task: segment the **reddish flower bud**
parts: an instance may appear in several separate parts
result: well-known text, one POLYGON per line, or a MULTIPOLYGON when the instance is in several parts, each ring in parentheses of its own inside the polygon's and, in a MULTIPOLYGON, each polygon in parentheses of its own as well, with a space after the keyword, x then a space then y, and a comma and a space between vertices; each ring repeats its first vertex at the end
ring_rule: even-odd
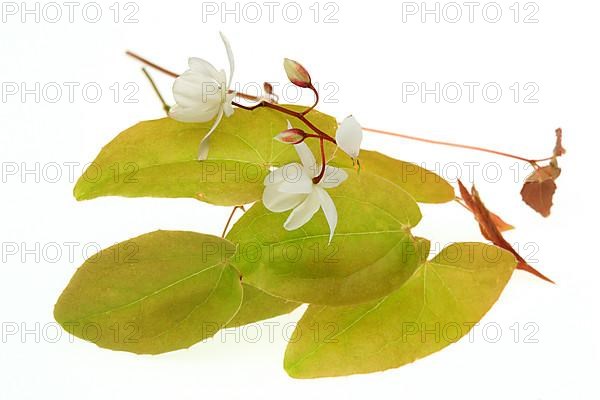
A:
POLYGON ((297 144, 303 142, 307 134, 302 130, 298 128, 293 128, 288 120, 288 129, 281 132, 275 136, 275 139, 282 143, 289 144, 297 144))
POLYGON ((289 80, 295 85, 304 88, 308 88, 312 87, 311 78, 308 72, 302 65, 295 61, 285 58, 284 61, 284 67, 289 80))

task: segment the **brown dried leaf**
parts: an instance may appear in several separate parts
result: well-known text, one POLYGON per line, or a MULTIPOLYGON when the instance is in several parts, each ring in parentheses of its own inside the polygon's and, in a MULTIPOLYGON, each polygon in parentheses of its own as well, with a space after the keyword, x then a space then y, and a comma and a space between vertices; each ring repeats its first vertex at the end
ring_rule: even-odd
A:
POLYGON ((551 283, 555 283, 553 281, 528 264, 524 258, 519 255, 509 243, 505 240, 492 215, 482 202, 477 191, 473 185, 472 189, 470 194, 466 188, 459 179, 458 183, 461 195, 467 206, 472 212, 479 225, 482 235, 487 239, 497 246, 506 250, 512 253, 518 261, 517 269, 525 270, 538 277, 551 283))
POLYGON ((544 217, 549 217, 552 204, 552 200, 557 187, 555 182, 561 172, 558 166, 557 158, 565 154, 566 151, 562 144, 562 129, 559 128, 555 130, 556 136, 556 143, 553 151, 553 155, 550 164, 540 168, 534 163, 535 170, 526 180, 521 191, 521 195, 524 202, 544 217))
POLYGON ((498 216, 495 214, 490 212, 490 216, 492 221, 501 233, 502 232, 508 231, 514 229, 514 226, 509 224, 503 220, 498 216))
MULTIPOLYGON (((501 233, 502 232, 508 231, 514 229, 514 226, 506 222, 500 217, 496 214, 488 210, 490 215, 491 220, 501 233)), ((467 204, 460 202, 461 206, 462 205, 468 210, 472 212, 473 211, 467 204)))
POLYGON ((526 180, 521 191, 521 195, 524 202, 544 217, 549 217, 551 208, 553 196, 557 188, 555 181, 559 176, 561 171, 556 164, 557 163, 552 161, 550 165, 540 168, 533 172, 526 180))

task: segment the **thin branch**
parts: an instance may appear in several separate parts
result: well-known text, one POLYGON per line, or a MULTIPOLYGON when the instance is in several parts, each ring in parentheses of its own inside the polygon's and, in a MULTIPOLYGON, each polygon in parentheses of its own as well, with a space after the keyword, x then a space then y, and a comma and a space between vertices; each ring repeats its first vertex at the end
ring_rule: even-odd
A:
POLYGON ((150 61, 130 51, 126 51, 126 54, 143 63, 153 68, 174 78, 177 78, 179 75, 150 61))
POLYGON ((490 153, 531 163, 546 161, 552 158, 552 157, 540 159, 530 159, 508 153, 486 148, 476 146, 461 144, 429 139, 427 139, 409 135, 392 132, 376 129, 364 127, 362 129, 370 132, 392 136, 427 143, 447 146, 472 150, 490 153))
POLYGON ((246 211, 243 205, 237 205, 239 206, 234 206, 230 215, 227 221, 223 231, 221 237, 224 238, 226 234, 233 217, 237 209, 240 209, 245 212, 246 211))
POLYGON ((150 75, 146 68, 142 67, 142 71, 150 83, 154 91, 158 97, 163 107, 163 109, 167 115, 168 117, 169 113, 170 107, 166 102, 163 97, 155 83, 153 79, 150 75))

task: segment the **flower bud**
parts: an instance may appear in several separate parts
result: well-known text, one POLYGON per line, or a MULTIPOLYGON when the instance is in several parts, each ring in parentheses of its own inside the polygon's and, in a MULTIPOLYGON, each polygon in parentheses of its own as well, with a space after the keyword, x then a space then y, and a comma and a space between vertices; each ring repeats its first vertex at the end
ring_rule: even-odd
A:
POLYGON ((293 128, 288 120, 288 129, 285 130, 276 135, 274 139, 275 139, 282 143, 287 144, 297 144, 303 142, 307 134, 302 130, 298 128, 293 128))
POLYGON ((289 80, 295 85, 304 88, 308 88, 312 87, 311 78, 309 74, 305 68, 300 64, 296 61, 285 58, 284 61, 284 67, 289 80))
POLYGON ((300 143, 305 139, 306 135, 302 130, 297 128, 287 130, 283 131, 276 136, 275 135, 275 139, 282 143, 289 144, 296 144, 300 143))

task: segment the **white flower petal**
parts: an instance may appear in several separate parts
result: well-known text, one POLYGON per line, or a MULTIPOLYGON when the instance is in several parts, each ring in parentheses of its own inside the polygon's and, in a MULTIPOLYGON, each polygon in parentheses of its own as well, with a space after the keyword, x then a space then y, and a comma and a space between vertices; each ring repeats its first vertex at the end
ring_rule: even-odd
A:
POLYGON ((195 57, 188 58, 188 66, 193 72, 203 74, 208 76, 214 79, 217 77, 217 69, 209 62, 203 59, 195 57))
POLYGON ((262 200, 265 207, 272 212, 282 212, 287 211, 295 207, 303 201, 308 196, 305 194, 297 194, 283 193, 279 191, 277 185, 270 186, 267 186, 264 191, 262 200))
POLYGON ((299 179, 300 175, 304 172, 302 165, 296 163, 292 163, 286 165, 271 172, 265 177, 264 181, 264 185, 270 185, 277 184, 286 180, 299 179))
POLYGON ((348 178, 347 172, 343 169, 326 165, 324 176, 318 185, 324 188, 334 188, 338 186, 348 178))
POLYGON ((310 193, 313 189, 312 177, 309 176, 305 170, 300 164, 295 163, 293 164, 289 164, 280 169, 281 171, 279 178, 278 190, 281 192, 290 193, 301 193, 306 194, 310 193))
POLYGON ((283 168, 278 168, 272 171, 264 178, 263 183, 266 186, 268 186, 276 184, 282 181, 283 179, 283 168))
POLYGON ((229 80, 227 85, 228 89, 231 85, 233 75, 235 66, 234 58, 231 46, 228 40, 222 32, 220 32, 220 35, 223 42, 225 46, 228 58, 230 69, 230 71, 229 80))
POLYGON ((208 156, 209 146, 210 137, 220 122, 223 116, 223 111, 222 107, 219 111, 216 119, 209 131, 206 135, 202 140, 199 147, 198 156, 198 160, 206 160, 208 156))
POLYGON ((176 104, 171 107, 169 111, 169 117, 181 122, 205 122, 209 121, 215 117, 218 113, 219 109, 218 107, 205 108, 193 107, 184 107, 176 104))
POLYGON ((335 139, 339 147, 351 157, 356 158, 358 157, 363 136, 362 129, 360 125, 353 116, 347 116, 342 122, 338 128, 335 139))
POLYGON ((312 177, 318 176, 319 170, 315 158, 312 152, 306 143, 302 142, 294 145, 295 148, 307 173, 312 177))
POLYGON ((211 104, 218 106, 222 101, 220 86, 218 82, 204 74, 198 74, 192 71, 188 70, 175 79, 172 90, 176 103, 185 108, 199 107, 204 105, 211 104))
POLYGON ((302 168, 302 172, 299 177, 293 178, 284 175, 284 179, 279 185, 279 191, 287 193, 302 193, 307 194, 312 192, 314 184, 313 185, 312 178, 308 176, 302 168))
POLYGON ((329 243, 331 243, 336 227, 338 219, 337 211, 334 203, 329 194, 325 190, 320 187, 316 187, 315 191, 318 195, 321 209, 322 208, 329 226, 330 228, 330 232, 329 243))
POLYGON ((316 191, 312 191, 301 204, 300 204, 292 211, 287 219, 284 224, 284 228, 289 231, 294 230, 299 228, 308 222, 314 215, 318 211, 320 206, 319 197, 316 191))

